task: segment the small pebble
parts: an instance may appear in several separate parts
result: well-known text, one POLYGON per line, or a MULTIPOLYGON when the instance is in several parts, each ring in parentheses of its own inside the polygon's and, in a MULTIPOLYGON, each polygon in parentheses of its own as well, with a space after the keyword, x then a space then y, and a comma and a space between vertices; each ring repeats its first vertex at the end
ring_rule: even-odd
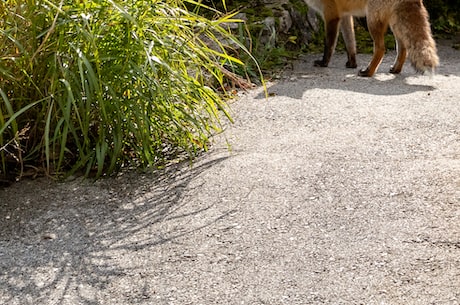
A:
POLYGON ((57 235, 53 233, 46 233, 42 235, 42 239, 47 240, 53 240, 57 238, 57 235))

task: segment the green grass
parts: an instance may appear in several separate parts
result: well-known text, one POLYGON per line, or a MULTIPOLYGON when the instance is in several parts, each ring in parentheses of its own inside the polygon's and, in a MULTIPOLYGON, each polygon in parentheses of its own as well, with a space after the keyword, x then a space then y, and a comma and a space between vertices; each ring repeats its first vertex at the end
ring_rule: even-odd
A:
POLYGON ((7 0, 0 3, 0 177, 11 176, 20 177, 26 167, 43 168, 48 175, 59 176, 77 172, 99 176, 112 173, 124 166, 144 167, 159 166, 167 160, 185 153, 192 156, 207 147, 209 136, 219 131, 221 116, 229 117, 226 104, 216 90, 224 84, 221 66, 242 66, 241 61, 229 55, 221 39, 237 42, 226 29, 225 24, 232 20, 232 15, 225 15, 190 0, 145 1, 141 0, 99 0, 85 1, 7 0), (210 10, 215 18, 207 19, 186 8, 199 6, 201 10, 210 10))

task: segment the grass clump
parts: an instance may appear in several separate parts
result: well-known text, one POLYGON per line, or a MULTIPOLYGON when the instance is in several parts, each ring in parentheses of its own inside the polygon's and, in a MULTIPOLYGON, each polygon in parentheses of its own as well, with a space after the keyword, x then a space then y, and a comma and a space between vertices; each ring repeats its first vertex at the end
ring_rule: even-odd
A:
POLYGON ((235 41, 225 28, 227 22, 232 21, 232 15, 223 15, 192 0, 93 0, 87 1, 55 0, 7 0, 0 3, 0 177, 19 176, 28 168, 44 169, 47 174, 70 174, 77 171, 98 176, 111 173, 123 166, 132 165, 139 167, 155 166, 180 153, 187 152, 192 155, 206 147, 209 135, 219 129, 221 113, 228 117, 225 103, 215 89, 223 84, 222 66, 227 65, 242 65, 240 61, 227 53, 219 39, 235 41), (200 10, 211 10, 217 18, 207 19, 191 11, 190 6, 201 6, 200 10))

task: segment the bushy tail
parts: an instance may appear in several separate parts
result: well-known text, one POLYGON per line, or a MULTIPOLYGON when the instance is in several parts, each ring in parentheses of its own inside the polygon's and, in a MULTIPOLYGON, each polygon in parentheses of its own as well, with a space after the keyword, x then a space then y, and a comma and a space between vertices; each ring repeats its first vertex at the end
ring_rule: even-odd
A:
POLYGON ((429 72, 434 73, 435 68, 439 65, 439 57, 438 59, 436 44, 432 36, 429 20, 428 13, 421 0, 397 0, 397 4, 395 6, 395 13, 392 27, 396 37, 402 41, 408 52, 408 57, 412 65, 417 72, 429 72))

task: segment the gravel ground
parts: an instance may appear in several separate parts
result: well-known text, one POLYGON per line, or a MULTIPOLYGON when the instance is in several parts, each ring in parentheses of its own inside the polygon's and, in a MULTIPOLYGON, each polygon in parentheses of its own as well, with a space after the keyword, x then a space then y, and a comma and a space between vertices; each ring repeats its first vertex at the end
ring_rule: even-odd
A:
MULTIPOLYGON (((95 182, 78 179, 62 183, 54 183, 44 179, 26 180, 0 191, 0 304, 297 304, 460 304, 460 52, 441 44, 440 53, 442 64, 435 77, 416 76, 409 66, 397 77, 386 73, 395 54, 389 53, 375 78, 363 79, 356 76, 357 71, 344 69, 345 55, 337 54, 328 69, 312 68, 314 56, 306 56, 276 81, 269 83, 267 100, 261 87, 249 92, 232 104, 232 112, 236 122, 215 138, 213 148, 193 164, 175 164, 163 171, 146 174, 127 173, 95 182)), ((363 67, 369 55, 358 55, 363 67)))

